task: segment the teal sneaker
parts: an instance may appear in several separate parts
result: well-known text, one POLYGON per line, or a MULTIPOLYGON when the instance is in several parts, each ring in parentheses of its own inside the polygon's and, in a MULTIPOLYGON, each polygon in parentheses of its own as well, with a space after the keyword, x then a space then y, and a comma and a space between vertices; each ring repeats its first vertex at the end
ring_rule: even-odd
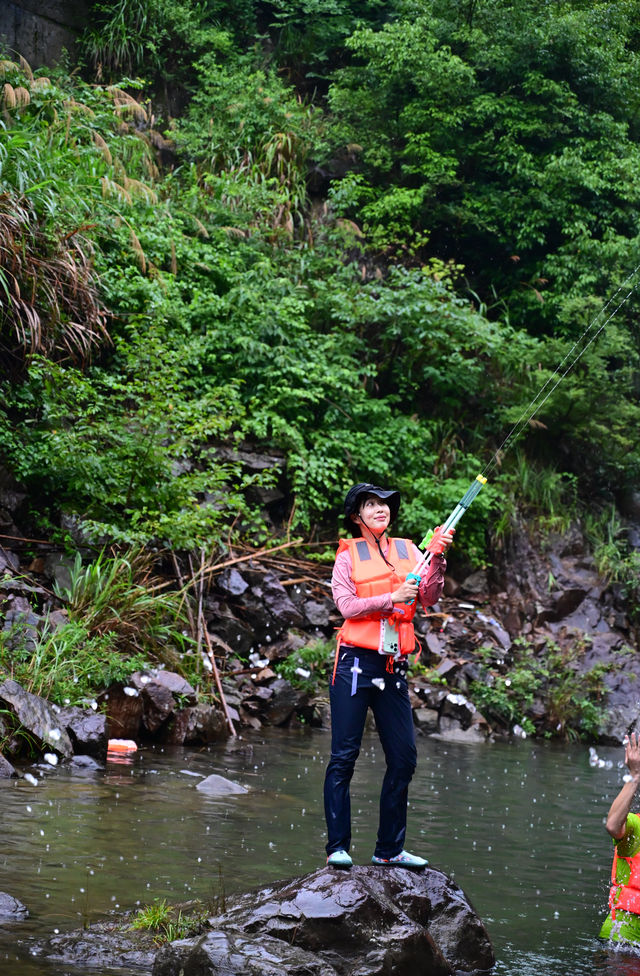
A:
POLYGON ((331 853, 327 858, 327 865, 336 868, 350 868, 353 864, 352 859, 348 853, 344 850, 338 850, 331 853))
POLYGON ((396 856, 387 859, 378 857, 375 854, 372 858, 372 863, 378 865, 395 866, 399 866, 416 869, 422 869, 429 865, 428 860, 409 853, 403 850, 396 856))

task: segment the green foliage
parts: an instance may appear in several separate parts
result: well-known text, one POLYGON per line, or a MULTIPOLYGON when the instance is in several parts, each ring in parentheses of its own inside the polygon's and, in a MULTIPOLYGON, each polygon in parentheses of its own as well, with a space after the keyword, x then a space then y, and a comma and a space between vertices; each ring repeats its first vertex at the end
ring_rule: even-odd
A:
POLYGON ((295 687, 311 691, 317 691, 319 685, 325 683, 332 666, 335 649, 335 641, 316 640, 295 651, 291 652, 285 660, 277 664, 276 669, 279 676, 287 680, 295 687))
POLYGON ((0 671, 17 681, 24 689, 60 705, 89 705, 98 693, 114 682, 126 682, 134 671, 149 668, 149 657, 142 653, 123 655, 115 633, 94 634, 81 621, 72 621, 56 630, 46 626, 33 645, 27 640, 18 626, 7 638, 0 641, 0 671))
POLYGON ((184 644, 181 631, 186 622, 183 599, 180 594, 162 588, 159 579, 153 577, 153 556, 141 550, 109 557, 103 550, 94 561, 83 566, 80 554, 76 555, 69 587, 55 586, 56 595, 66 604, 71 620, 77 622, 93 637, 108 637, 114 646, 128 653, 147 651, 162 659, 163 644, 184 644))
POLYGON ((640 621, 640 553, 629 546, 626 531, 615 508, 612 504, 608 509, 599 512, 595 511, 586 514, 584 518, 584 531, 592 547, 594 559, 599 573, 610 583, 618 584, 623 598, 627 604, 633 621, 640 621))
POLYGON ((520 448, 516 448, 501 473, 500 484, 502 499, 499 513, 493 524, 493 531, 497 539, 507 533, 515 520, 526 517, 537 531, 564 533, 577 516, 578 479, 573 475, 528 458, 520 448))
POLYGON ((460 526, 455 542, 474 564, 486 563, 488 528, 514 506, 556 528, 569 509, 636 483, 640 465, 637 441, 639 348, 634 297, 554 390, 555 371, 593 315, 608 318, 625 295, 604 306, 637 251, 637 139, 640 132, 632 112, 639 64, 633 14, 638 4, 488 4, 333 1, 284 3, 137 0, 131 3, 96 3, 93 41, 104 75, 138 71, 144 77, 90 85, 59 70, 37 78, 23 62, 3 62, 4 112, 0 135, 0 188, 15 211, 29 214, 23 230, 4 238, 25 267, 4 285, 14 300, 2 322, 2 342, 24 330, 27 369, 0 379, 1 458, 27 487, 43 531, 57 532, 63 516, 96 542, 209 549, 242 539, 263 543, 284 530, 333 538, 345 488, 362 478, 399 486, 404 501, 397 529, 416 538, 441 521, 548 380, 548 395, 509 453, 460 526), (73 364, 62 337, 90 319, 45 295, 54 257, 70 257, 72 241, 81 247, 83 279, 108 327, 73 364), (292 505, 268 519, 251 490, 279 486, 292 505), (27 312, 17 317, 16 288, 31 295, 45 338, 33 347, 27 312), (248 447, 276 459, 258 476, 248 475, 234 449, 248 447), (144 91, 177 109, 162 132, 144 91), (315 74, 333 82, 326 103, 309 87, 315 74))
POLYGON ((206 921, 206 913, 202 911, 195 915, 185 912, 180 908, 168 905, 165 899, 160 900, 156 899, 153 905, 146 906, 140 910, 131 923, 131 929, 146 932, 153 935, 155 944, 160 945, 199 934, 205 925, 206 921))
POLYGON ((529 712, 537 699, 542 704, 545 716, 545 734, 573 739, 597 739, 600 730, 606 693, 604 675, 612 669, 612 665, 599 664, 581 671, 580 661, 587 647, 587 641, 575 641, 568 647, 562 648, 550 641, 542 652, 535 654, 525 639, 519 638, 514 643, 509 661, 497 661, 495 648, 481 648, 478 653, 488 667, 485 679, 471 683, 470 691, 477 706, 485 715, 510 727, 517 723, 529 733, 542 731, 529 712))

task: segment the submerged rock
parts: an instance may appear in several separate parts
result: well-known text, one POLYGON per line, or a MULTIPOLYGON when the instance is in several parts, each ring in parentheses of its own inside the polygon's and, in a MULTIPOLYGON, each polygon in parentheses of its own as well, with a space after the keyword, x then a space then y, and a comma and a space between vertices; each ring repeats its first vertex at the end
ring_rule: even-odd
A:
POLYGON ((244 787, 217 774, 212 774, 201 781, 196 785, 196 789, 208 795, 222 796, 224 795, 245 794, 249 791, 244 787))
POLYGON ((6 922, 12 920, 19 920, 27 917, 29 913, 25 905, 16 898, 4 892, 0 892, 0 922, 6 922))

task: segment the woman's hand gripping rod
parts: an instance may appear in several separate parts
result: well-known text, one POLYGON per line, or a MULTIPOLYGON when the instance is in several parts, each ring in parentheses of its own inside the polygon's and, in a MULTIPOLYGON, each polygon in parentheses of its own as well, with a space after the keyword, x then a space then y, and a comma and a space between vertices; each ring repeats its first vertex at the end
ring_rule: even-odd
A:
POLYGON ((407 576, 407 581, 412 581, 420 584, 422 571, 429 565, 435 552, 442 551, 446 546, 442 545, 442 537, 456 526, 484 485, 488 480, 482 475, 478 475, 462 498, 451 513, 443 525, 435 529, 433 533, 426 536, 419 545, 419 548, 427 547, 423 555, 411 572, 407 576))

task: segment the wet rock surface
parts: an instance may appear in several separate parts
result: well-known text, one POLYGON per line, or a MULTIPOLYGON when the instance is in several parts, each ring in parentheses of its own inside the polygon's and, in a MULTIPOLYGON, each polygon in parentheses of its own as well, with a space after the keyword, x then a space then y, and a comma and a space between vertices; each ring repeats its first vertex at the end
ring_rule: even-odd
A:
POLYGON ((358 866, 344 873, 326 867, 310 875, 246 895, 219 917, 209 921, 217 928, 235 927, 245 933, 266 934, 319 955, 333 966, 336 973, 370 974, 392 972, 397 974, 471 972, 488 970, 494 963, 493 951, 488 934, 463 892, 442 872, 430 868, 416 873, 402 868, 358 866))
POLYGON ((73 755, 74 749, 66 729, 62 728, 59 718, 53 706, 43 699, 27 691, 11 679, 6 679, 0 686, 0 704, 14 713, 21 727, 37 739, 42 749, 47 749, 67 759, 73 755))
POLYGON ((54 935, 46 940, 30 944, 30 956, 52 962, 63 963, 72 966, 79 973, 89 973, 93 970, 107 969, 111 972, 119 969, 138 970, 142 973, 150 973, 158 949, 149 933, 136 931, 131 928, 132 915, 123 916, 91 924, 88 928, 54 935))
POLYGON ((28 917, 29 913, 25 905, 21 903, 18 899, 4 892, 0 892, 0 923, 20 920, 28 917))
POLYGON ((488 972, 495 962, 490 936, 461 889, 442 872, 430 868, 416 873, 405 869, 361 866, 344 873, 324 868, 312 874, 272 885, 233 899, 222 914, 200 921, 200 933, 157 948, 150 933, 133 930, 130 915, 91 925, 90 929, 57 935, 32 947, 32 955, 89 969, 102 965, 139 968, 156 976, 280 976, 284 973, 305 976, 448 976, 488 972))

